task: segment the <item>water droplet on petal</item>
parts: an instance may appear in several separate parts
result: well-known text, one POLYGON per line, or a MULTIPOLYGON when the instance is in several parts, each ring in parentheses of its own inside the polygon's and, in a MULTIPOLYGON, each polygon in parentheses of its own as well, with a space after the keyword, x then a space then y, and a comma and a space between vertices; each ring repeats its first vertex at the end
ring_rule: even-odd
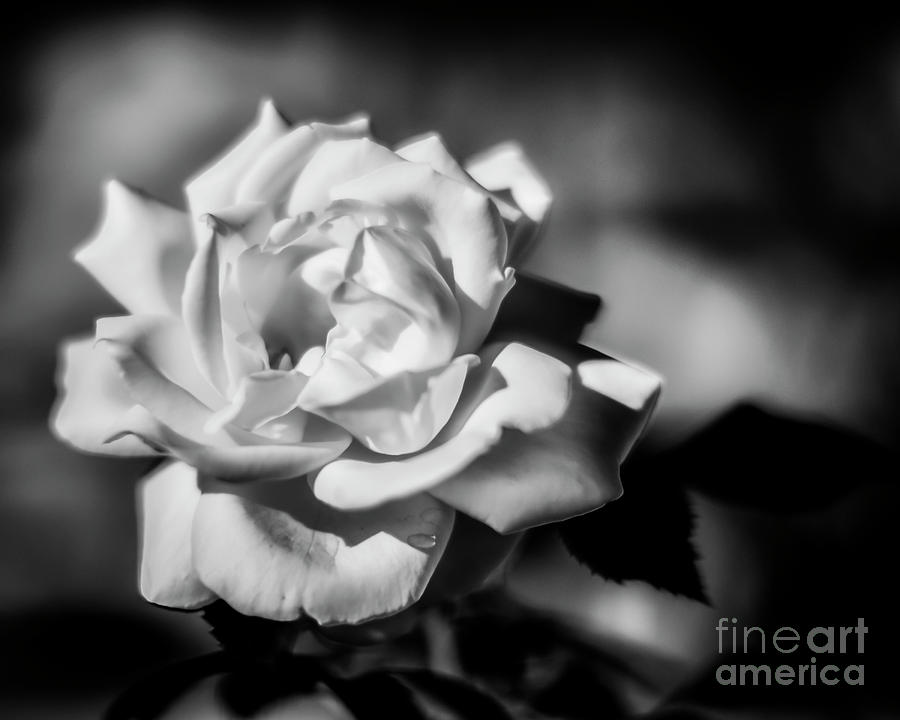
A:
POLYGON ((407 539, 408 544, 416 549, 427 550, 433 548, 437 543, 437 539, 435 535, 417 533, 410 535, 407 539))

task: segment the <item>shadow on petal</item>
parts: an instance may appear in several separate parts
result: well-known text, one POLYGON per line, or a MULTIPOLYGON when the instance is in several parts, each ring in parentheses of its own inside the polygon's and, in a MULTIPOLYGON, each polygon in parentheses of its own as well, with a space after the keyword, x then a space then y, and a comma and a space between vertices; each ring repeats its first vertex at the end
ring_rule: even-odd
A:
POLYGON ((194 523, 193 545, 196 567, 201 580, 240 613, 278 620, 293 620, 305 614, 322 624, 355 624, 401 611, 419 599, 444 551, 452 529, 454 512, 435 499, 425 494, 363 512, 342 512, 317 501, 303 478, 287 483, 258 483, 240 487, 241 497, 230 492, 235 489, 206 479, 194 523), (428 543, 417 542, 422 537, 430 538, 428 543))

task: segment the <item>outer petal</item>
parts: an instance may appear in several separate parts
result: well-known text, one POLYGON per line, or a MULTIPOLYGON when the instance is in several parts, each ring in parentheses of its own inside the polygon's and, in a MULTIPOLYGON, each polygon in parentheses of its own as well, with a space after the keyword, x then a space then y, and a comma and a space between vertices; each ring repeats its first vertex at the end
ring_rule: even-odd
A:
POLYGON ((296 127, 275 141, 256 157, 237 187, 236 202, 258 201, 275 202, 286 200, 292 184, 317 149, 328 140, 358 138, 369 134, 369 117, 359 115, 339 124, 334 125, 316 122, 296 127))
POLYGON ((399 612, 419 599, 444 550, 452 528, 453 512, 431 497, 419 496, 363 513, 339 512, 316 501, 305 482, 282 485, 280 489, 295 491, 289 514, 228 493, 207 493, 201 498, 195 519, 193 541, 195 564, 202 581, 241 613, 286 621, 305 614, 322 624, 354 624, 399 612))
POLYGON ((409 139, 397 147, 396 154, 410 162, 427 164, 435 171, 445 176, 464 183, 471 183, 472 180, 446 148, 440 135, 436 133, 430 133, 409 139))
POLYGON ((552 203, 552 194, 546 182, 529 160, 518 143, 506 142, 488 149, 469 159, 466 165, 466 171, 480 184, 487 189, 496 192, 509 191, 518 206, 528 217, 537 222, 541 221, 549 210, 552 203))
POLYGON ((552 195, 546 182, 530 162, 519 145, 515 143, 504 143, 487 150, 469 160, 466 167, 471 176, 487 189, 496 193, 509 195, 525 215, 510 213, 507 205, 499 204, 500 210, 509 227, 509 246, 508 261, 513 265, 518 265, 536 239, 552 203, 552 195))
MULTIPOLYGON (((235 204, 239 183, 264 150, 276 140, 286 134, 289 126, 270 100, 266 100, 261 103, 254 126, 220 158, 188 182, 185 187, 191 218, 197 222, 202 215, 235 204)), ((197 225, 198 239, 205 234, 205 224, 201 222, 197 225)))
POLYGON ((155 451, 135 437, 124 437, 113 442, 106 442, 108 438, 123 429, 128 413, 134 402, 120 377, 119 371, 115 363, 104 350, 94 347, 94 339, 67 340, 61 345, 57 371, 58 399, 51 413, 50 427, 57 437, 83 451, 114 455, 154 455, 155 451))
POLYGON ((660 391, 660 382, 657 377, 608 358, 583 360, 586 353, 577 361, 572 400, 562 420, 544 431, 533 434, 505 433, 502 441, 493 451, 479 458, 463 472, 433 490, 434 495, 501 532, 511 532, 589 512, 620 496, 622 491, 618 469, 647 423, 660 391))
POLYGON ((358 179, 331 189, 332 200, 346 199, 385 204, 401 210, 408 230, 416 234, 426 233, 437 243, 443 261, 438 268, 452 287, 461 311, 461 333, 456 355, 478 349, 489 330, 501 301, 513 283, 512 270, 504 268, 507 248, 506 234, 495 204, 491 199, 467 186, 437 173, 427 165, 408 163, 387 166, 358 179))
MULTIPOLYGON (((427 164, 438 173, 467 185, 482 194, 491 189, 480 184, 462 168, 445 146, 440 135, 436 133, 429 133, 406 141, 396 148, 396 154, 410 162, 427 164)), ((523 212, 499 195, 494 195, 492 199, 497 206, 504 220, 519 221, 523 212)))
POLYGON ((375 458, 340 459, 323 468, 315 482, 316 496, 343 509, 363 507, 424 490, 504 533, 576 515, 593 509, 620 495, 618 466, 645 425, 659 392, 658 378, 583 348, 565 363, 519 344, 486 350, 486 360, 477 376, 469 383, 459 404, 460 409, 430 449, 418 455, 392 462, 377 462, 375 458))
POLYGON ((180 323, 170 318, 158 316, 124 316, 98 319, 96 335, 98 344, 109 353, 119 366, 123 381, 135 402, 140 403, 156 417, 180 432, 196 439, 204 438, 204 427, 213 411, 186 387, 199 388, 218 405, 223 402, 203 380, 190 362, 189 349, 180 323))
POLYGON ((225 402, 217 391, 202 376, 191 355, 189 341, 185 327, 177 318, 155 315, 129 315, 101 318, 96 321, 96 340, 104 339, 126 344, 143 357, 170 380, 191 393, 207 406, 216 409, 225 402))
POLYGON ((193 609, 212 602, 217 596, 201 583, 193 567, 191 537, 194 514, 201 495, 197 486, 195 470, 180 462, 172 462, 164 465, 144 478, 138 486, 138 515, 141 525, 140 591, 148 601, 167 607, 193 609))
POLYGON ((138 437, 151 447, 160 448, 206 475, 214 476, 226 481, 282 480, 303 475, 318 469, 341 454, 351 443, 351 436, 339 427, 317 420, 307 423, 302 443, 274 444, 272 438, 254 435, 229 428, 228 433, 237 435, 244 445, 207 445, 183 436, 148 413, 143 407, 134 406, 122 423, 123 429, 109 439, 114 440, 131 435, 138 437))
POLYGON ((113 297, 132 313, 155 313, 178 314, 184 278, 193 249, 188 215, 137 192, 114 180, 107 183, 104 190, 105 202, 104 216, 97 233, 76 250, 74 257, 113 297))

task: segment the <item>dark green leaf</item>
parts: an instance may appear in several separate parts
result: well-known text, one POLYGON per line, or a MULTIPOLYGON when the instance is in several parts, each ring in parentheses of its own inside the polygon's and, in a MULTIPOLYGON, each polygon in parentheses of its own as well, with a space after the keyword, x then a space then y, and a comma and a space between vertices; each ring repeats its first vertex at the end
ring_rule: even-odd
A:
POLYGON ((202 611, 203 618, 210 625, 211 633, 223 649, 243 659, 271 660, 287 653, 300 633, 310 626, 305 621, 281 622, 243 615, 234 610, 223 601, 219 600, 206 607, 202 611))
POLYGON ((707 601, 696 564, 696 554, 691 541, 694 519, 685 491, 667 475, 629 473, 627 466, 623 471, 624 494, 622 498, 598 510, 559 524, 558 530, 565 545, 572 555, 595 574, 612 581, 642 580, 658 588, 703 602, 707 601))
POLYGON ((523 273, 516 273, 516 283, 501 305, 488 341, 518 339, 526 340, 530 337, 562 344, 569 344, 578 342, 586 325, 593 321, 601 306, 601 299, 596 295, 575 290, 554 282, 523 273))
POLYGON ((704 494, 732 504, 779 513, 803 512, 829 506, 863 483, 893 481, 898 475, 898 458, 894 452, 845 428, 775 414, 747 404, 736 407, 680 445, 654 459, 644 470, 645 474, 667 475, 704 494))

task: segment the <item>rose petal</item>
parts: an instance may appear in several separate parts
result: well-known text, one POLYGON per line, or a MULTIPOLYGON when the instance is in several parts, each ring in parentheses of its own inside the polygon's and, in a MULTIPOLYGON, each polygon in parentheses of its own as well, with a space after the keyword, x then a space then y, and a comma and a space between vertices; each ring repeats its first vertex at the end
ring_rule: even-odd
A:
POLYGON ((436 268, 428 250, 410 233, 392 227, 368 227, 360 233, 348 258, 345 271, 346 277, 406 309, 424 322, 434 322, 443 326, 458 326, 458 310, 451 290, 436 268))
POLYGON ((282 248, 302 237, 312 228, 317 219, 314 213, 302 213, 279 220, 270 228, 269 234, 263 245, 263 250, 272 251, 282 248))
MULTIPOLYGON (((343 281, 330 298, 330 308, 339 324, 327 334, 326 353, 329 358, 344 356, 360 366, 373 379, 367 383, 370 387, 381 378, 410 370, 424 369, 447 360, 447 352, 435 363, 428 363, 430 352, 429 337, 425 329, 403 308, 352 281, 343 281)), ((342 395, 351 390, 357 395, 356 383, 348 384, 342 395)))
POLYGON ((221 273, 218 251, 219 242, 214 223, 211 223, 203 237, 198 238, 200 245, 188 269, 182 301, 182 314, 193 354, 199 368, 207 380, 221 392, 227 394, 230 378, 225 356, 220 295, 221 273))
POLYGON ((297 372, 300 372, 308 377, 314 374, 321 366, 324 355, 324 346, 315 346, 306 351, 299 359, 293 369, 297 372))
POLYGON ((453 418, 432 447, 418 455, 394 461, 371 457, 339 459, 323 469, 315 480, 315 494, 323 501, 345 510, 366 507, 428 489, 464 470, 473 460, 498 442, 505 426, 528 432, 550 426, 562 417, 569 402, 571 370, 565 363, 518 343, 484 350, 482 365, 468 377, 463 397, 459 398, 453 418))
MULTIPOLYGON (((301 359, 302 364, 309 367, 310 379, 297 402, 304 408, 316 408, 351 400, 378 385, 383 379, 362 364, 352 356, 344 352, 333 340, 329 340, 332 348, 327 355, 323 352, 320 356, 317 348, 311 348, 301 359)), ((343 331, 339 327, 328 334, 330 339, 343 331)))
POLYGON ((221 269, 222 275, 220 286, 219 303, 221 318, 223 352, 228 378, 228 394, 232 395, 243 377, 269 368, 268 352, 264 340, 251 319, 247 304, 241 295, 237 277, 237 264, 241 255, 248 250, 245 248, 221 269))
POLYGON ((360 115, 335 125, 316 122, 295 128, 272 143, 258 154, 238 184, 235 202, 260 201, 272 203, 285 200, 291 185, 309 161, 313 153, 328 140, 357 138, 369 135, 369 117, 360 115))
POLYGON ((314 480, 315 496, 326 503, 342 510, 360 510, 429 490, 445 479, 463 471, 475 458, 490 449, 497 441, 496 434, 469 432, 450 442, 439 444, 423 452, 397 460, 392 460, 374 452, 351 449, 340 458, 323 467, 314 480))
MULTIPOLYGON (((446 366, 415 372, 406 372, 378 381, 368 389, 352 398, 340 399, 340 390, 332 385, 330 389, 322 384, 318 372, 300 395, 299 403, 302 407, 344 427, 362 444, 375 452, 392 455, 415 452, 426 446, 447 423, 462 391, 467 371, 477 360, 477 356, 470 355, 457 358, 446 366), (312 386, 317 395, 305 393, 312 386), (312 401, 319 399, 327 404, 320 405, 312 401)), ((331 383, 344 379, 339 373, 329 378, 331 383)), ((327 353, 323 365, 329 365, 327 353)))
MULTIPOLYGON (((255 124, 224 155, 189 181, 185 187, 191 218, 197 222, 203 214, 233 205, 237 202, 237 189, 240 182, 264 150, 279 138, 285 135, 289 126, 269 99, 261 102, 255 124)), ((199 221, 196 227, 198 241, 206 235, 205 224, 199 221)))
POLYGON ((466 164, 466 171, 484 188, 496 192, 509 191, 516 203, 528 217, 537 222, 542 221, 552 203, 552 194, 546 182, 527 157, 519 144, 508 141, 488 149, 470 158, 466 164))
POLYGON ((335 185, 357 178, 381 167, 402 161, 400 157, 387 148, 364 137, 355 139, 326 141, 316 150, 293 184, 287 206, 288 215, 296 215, 303 212, 321 212, 329 203, 329 189, 335 185))
MULTIPOLYGON (((427 164, 440 174, 463 183, 481 194, 487 195, 486 188, 480 184, 463 169, 445 146, 440 135, 436 133, 429 133, 406 141, 396 148, 396 154, 411 162, 427 164)), ((503 218, 518 221, 522 215, 522 211, 502 197, 495 195, 491 198, 497 206, 503 218)))
POLYGON ((472 180, 447 149, 439 133, 428 133, 410 139, 399 145, 396 150, 396 154, 410 162, 427 164, 435 171, 443 175, 463 183, 471 183, 472 180))
MULTIPOLYGON (((460 324, 459 310, 452 292, 434 266, 429 253, 415 237, 394 228, 372 227, 360 233, 346 264, 344 282, 332 293, 329 304, 331 312, 341 327, 355 332, 361 342, 354 342, 352 350, 344 344, 343 350, 381 376, 407 371, 417 371, 446 364, 452 357, 457 344, 460 324)), ((329 341, 326 351, 334 347, 334 341, 329 341)))
POLYGON ((272 444, 272 438, 238 433, 229 428, 229 434, 236 434, 245 445, 205 445, 180 434, 154 417, 142 406, 133 406, 121 424, 122 430, 108 439, 115 440, 130 435, 136 436, 152 447, 162 449, 205 474, 229 481, 281 480, 300 476, 316 470, 337 457, 350 445, 351 437, 347 432, 338 427, 322 421, 308 422, 302 443, 272 444), (259 444, 247 444, 251 440, 259 444))
POLYGON ((297 408, 293 408, 286 413, 263 423, 254 429, 254 434, 268 438, 272 441, 281 444, 293 444, 302 443, 310 423, 322 422, 319 419, 297 408))
POLYGON ((53 432, 59 439, 85 452, 113 455, 136 456, 153 455, 157 452, 135 437, 126 437, 107 443, 108 438, 123 429, 127 415, 134 402, 122 380, 115 362, 101 348, 95 348, 93 338, 66 341, 61 345, 57 368, 56 382, 58 390, 57 401, 51 413, 50 425, 53 432))
POLYGON ((182 322, 176 318, 154 315, 130 315, 100 318, 96 322, 95 338, 115 341, 129 345, 167 378, 192 394, 205 405, 215 410, 223 406, 224 400, 202 375, 191 354, 189 337, 182 322))
POLYGON ((489 330, 501 301, 514 282, 511 268, 504 269, 506 254, 506 233, 494 202, 484 195, 461 183, 436 173, 427 165, 409 163, 386 166, 363 177, 333 188, 331 194, 332 200, 349 199, 384 204, 397 209, 406 220, 406 229, 416 235, 427 234, 436 242, 444 262, 438 267, 452 288, 461 312, 460 340, 455 354, 469 352, 478 348, 489 330))
POLYGON ((323 344, 328 331, 334 326, 334 320, 328 306, 327 293, 341 280, 348 252, 340 247, 324 250, 316 245, 292 245, 275 252, 267 252, 255 247, 249 249, 239 257, 236 266, 237 291, 253 323, 258 327, 267 347, 274 353, 279 348, 296 360, 311 347, 323 344))
POLYGON ((242 379, 230 404, 210 418, 206 426, 207 431, 214 432, 232 422, 243 428, 254 431, 267 422, 286 414, 296 406, 297 397, 307 381, 306 377, 298 373, 269 370, 250 375, 242 379))
POLYGON ((561 421, 543 431, 531 434, 505 433, 496 448, 477 459, 462 472, 431 491, 435 496, 503 533, 517 531, 545 523, 558 521, 594 510, 622 494, 618 468, 644 428, 659 395, 660 383, 658 377, 608 358, 578 362, 571 403, 561 421))
POLYGON ((109 353, 119 366, 123 381, 133 399, 149 410, 155 417, 171 426, 180 433, 197 440, 206 439, 203 427, 212 415, 212 410, 184 386, 205 388, 205 394, 216 403, 215 407, 221 406, 222 401, 197 373, 190 362, 185 363, 182 358, 189 357, 189 350, 181 324, 166 316, 121 316, 97 320, 96 338, 99 345, 109 353), (179 384, 173 376, 180 377, 184 385, 179 384), (165 373, 164 365, 172 375, 165 373))
POLYGON ((509 245, 508 262, 515 267, 520 263, 537 238, 552 203, 552 194, 546 182, 530 162, 521 147, 515 143, 504 143, 487 150, 470 159, 465 167, 471 176, 487 189, 497 193, 508 193, 524 213, 524 217, 510 214, 506 205, 499 204, 501 213, 508 224, 509 245))
MULTIPOLYGON (((436 172, 465 184, 480 194, 487 195, 489 189, 478 182, 464 170, 446 148, 440 135, 436 133, 430 133, 404 142, 396 149, 396 153, 408 161, 427 164, 436 172)), ((514 229, 523 217, 523 211, 501 195, 493 194, 491 197, 509 229, 514 229)), ((510 243, 513 237, 509 236, 510 243)))
MULTIPOLYGON (((380 226, 401 227, 400 209, 380 204, 348 199, 342 199, 331 202, 318 217, 317 233, 331 245, 352 250, 361 231, 369 227, 380 226)), ((434 259, 440 257, 432 240, 429 250, 434 259)), ((419 239, 424 242, 430 240, 423 235, 419 239)))
POLYGON ((322 296, 327 298, 341 282, 345 274, 346 265, 349 257, 349 250, 342 247, 333 247, 313 255, 300 266, 299 274, 304 283, 322 296))
POLYGON ((247 249, 237 258, 233 277, 237 299, 245 308, 252 323, 257 326, 261 326, 265 318, 281 297, 283 286, 288 276, 306 259, 319 250, 311 248, 299 248, 290 246, 276 252, 266 251, 256 245, 247 249))
POLYGON ((588 512, 620 494, 618 466, 645 425, 659 392, 659 379, 611 359, 587 359, 598 355, 585 347, 566 363, 517 343, 485 350, 483 366, 470 377, 454 417, 429 449, 417 455, 390 462, 374 457, 341 458, 324 467, 315 480, 316 497, 339 508, 357 509, 425 490, 503 533, 588 512))
MULTIPOLYGON (((268 229, 274 221, 274 213, 270 207, 261 203, 247 203, 202 216, 211 230, 215 247, 203 245, 198 253, 206 263, 205 272, 197 275, 198 282, 194 285, 195 307, 209 312, 208 322, 217 344, 220 340, 225 379, 222 388, 229 395, 233 394, 240 380, 247 375, 264 370, 268 367, 268 359, 264 341, 251 322, 246 304, 241 296, 236 278, 239 258, 250 249, 254 249, 265 239, 268 229), (201 292, 217 292, 217 297, 207 296, 196 302, 201 292), (215 334, 216 323, 222 331, 215 334)), ((215 372, 223 372, 217 367, 215 372)))
POLYGON ((306 615, 323 624, 354 624, 399 612, 418 600, 443 552, 452 528, 453 512, 429 496, 419 496, 363 513, 344 513, 317 502, 304 481, 297 485, 291 514, 266 507, 245 498, 225 493, 206 493, 201 498, 194 522, 193 546, 196 568, 203 582, 241 613, 286 621, 306 615))
POLYGON ((229 262, 233 262, 236 256, 246 248, 263 244, 276 220, 275 209, 271 204, 260 202, 247 202, 216 210, 202 215, 200 219, 207 220, 211 219, 218 234, 222 237, 227 237, 235 235, 240 237, 241 243, 233 243, 238 251, 234 256, 225 258, 229 262))
POLYGON ((138 517, 141 525, 140 578, 140 591, 144 598, 151 602, 168 607, 184 609, 195 609, 216 600, 215 594, 202 584, 193 567, 191 537, 194 514, 201 495, 196 483, 196 470, 180 462, 169 462, 145 477, 138 486, 138 517))
POLYGON ((189 219, 184 213, 137 192, 114 180, 107 183, 104 188, 105 204, 103 220, 95 234, 75 251, 74 260, 84 267, 113 297, 132 313, 155 313, 178 314, 185 273, 193 250, 189 219))

